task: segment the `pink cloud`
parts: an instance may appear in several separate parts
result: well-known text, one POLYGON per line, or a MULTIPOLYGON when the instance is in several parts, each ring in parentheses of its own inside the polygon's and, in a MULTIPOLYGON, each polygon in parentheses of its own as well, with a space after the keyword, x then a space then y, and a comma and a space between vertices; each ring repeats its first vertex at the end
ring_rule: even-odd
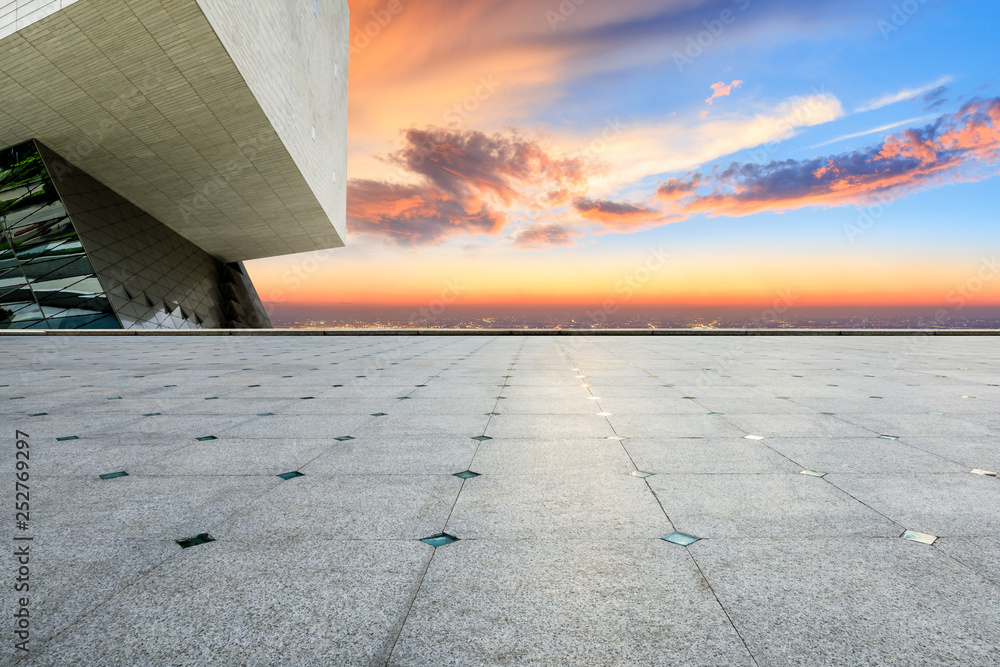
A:
POLYGON ((733 80, 730 84, 726 84, 723 82, 719 82, 711 84, 711 88, 713 93, 706 101, 707 104, 712 105, 714 100, 720 97, 729 96, 734 89, 740 87, 744 82, 741 80, 733 80))

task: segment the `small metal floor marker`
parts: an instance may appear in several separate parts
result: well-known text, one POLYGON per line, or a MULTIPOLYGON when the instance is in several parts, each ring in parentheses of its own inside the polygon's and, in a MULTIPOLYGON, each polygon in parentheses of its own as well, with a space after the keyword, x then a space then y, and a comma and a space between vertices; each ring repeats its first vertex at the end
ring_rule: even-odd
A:
POLYGON ((191 537, 175 541, 184 549, 214 541, 215 541, 215 538, 211 537, 208 533, 204 533, 191 537))
POLYGON ((999 473, 992 471, 977 469, 971 470, 971 474, 975 474, 979 475, 997 477, 999 473))
POLYGON ((73 436, 57 437, 56 440, 61 442, 64 441, 68 441, 75 440, 79 439, 78 436, 73 436))
POLYGON ((901 537, 905 539, 923 544, 931 545, 938 539, 937 536, 910 530, 906 530, 901 537))
POLYGON ((103 480, 108 480, 128 476, 128 473, 124 471, 117 472, 101 474, 100 473, 99 478, 103 480))
POLYGON ((876 437, 879 439, 894 440, 898 440, 899 438, 898 436, 888 435, 883 434, 876 437))
POLYGON ((480 441, 492 440, 492 438, 488 436, 480 435, 482 436, 476 436, 471 439, 475 440, 480 441))
POLYGON ((655 475, 655 473, 638 470, 629 473, 629 475, 634 477, 641 478, 646 478, 655 475))
POLYGON ((820 478, 825 477, 827 473, 813 470, 801 470, 800 474, 814 477, 818 477, 820 478))
POLYGON ((491 412, 487 413, 483 413, 487 416, 498 416, 502 413, 494 412, 491 412))
POLYGON ((464 480, 469 479, 480 476, 481 474, 468 470, 462 472, 453 474, 453 476, 457 477, 464 480))
POLYGON ((408 400, 411 398, 408 396, 401 396, 403 397, 398 397, 398 400, 408 400))
POLYGON ((284 480, 289 480, 297 477, 304 476, 304 473, 297 471, 293 471, 284 473, 276 475, 280 478, 284 480))
POLYGON ((388 416, 388 413, 379 412, 377 413, 371 413, 370 417, 371 416, 376 417, 388 416))
POLYGON ((753 435, 747 435, 743 437, 745 439, 757 441, 762 440, 765 438, 763 436, 753 435))
POLYGON ((204 437, 199 437, 195 439, 198 441, 208 441, 217 440, 217 436, 202 436, 204 437))
POLYGON ((696 397, 686 396, 682 398, 685 400, 696 400, 696 397))
POLYGON ((682 546, 688 546, 700 540, 701 538, 678 532, 674 532, 669 535, 662 538, 661 539, 670 543, 682 546))
POLYGON ((613 413, 607 412, 597 412, 599 413, 594 413, 598 416, 612 416, 613 413))
POLYGON ((355 438, 351 436, 340 436, 342 437, 338 437, 334 438, 335 440, 340 441, 347 441, 352 440, 355 438))
POLYGON ((628 439, 628 437, 624 436, 619 436, 615 435, 617 436, 609 436, 604 439, 609 440, 613 440, 622 441, 628 439))
POLYGON ((422 542, 436 548, 450 544, 460 540, 458 538, 445 533, 441 533, 436 535, 420 539, 421 543, 422 542))

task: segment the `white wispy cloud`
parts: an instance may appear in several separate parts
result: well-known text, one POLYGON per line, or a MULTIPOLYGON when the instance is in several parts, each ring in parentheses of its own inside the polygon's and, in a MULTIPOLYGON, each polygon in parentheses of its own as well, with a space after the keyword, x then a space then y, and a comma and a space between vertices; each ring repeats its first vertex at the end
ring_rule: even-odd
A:
POLYGON ((931 91, 940 86, 944 85, 953 81, 953 76, 945 76, 932 83, 916 88, 906 89, 871 100, 854 110, 857 112, 865 112, 878 109, 903 101, 909 100, 923 94, 931 91))
POLYGON ((872 129, 836 137, 836 138, 808 147, 808 149, 813 149, 822 147, 850 139, 888 131, 899 127, 932 119, 937 117, 937 114, 931 114, 923 116, 912 118, 881 126, 872 129))
MULTIPOLYGON (((591 176, 589 181, 592 194, 604 195, 650 175, 693 169, 742 150, 758 148, 760 155, 759 160, 768 160, 777 154, 777 143, 793 137, 802 129, 835 121, 845 115, 841 103, 833 94, 822 93, 801 97, 793 97, 768 108, 757 109, 756 113, 731 115, 719 120, 697 121, 690 117, 665 120, 648 124, 626 124, 623 132, 600 146, 600 150, 589 155, 610 167, 606 173, 591 176)), ((566 154, 572 154, 572 147, 587 146, 594 134, 575 134, 561 133, 554 138, 566 154)))

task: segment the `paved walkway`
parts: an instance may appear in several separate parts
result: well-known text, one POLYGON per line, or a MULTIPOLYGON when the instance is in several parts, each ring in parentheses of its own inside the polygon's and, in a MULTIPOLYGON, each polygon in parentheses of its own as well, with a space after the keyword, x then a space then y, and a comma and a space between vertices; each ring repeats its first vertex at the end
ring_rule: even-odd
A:
MULTIPOLYGON (((5 552, 30 543, 30 654, 15 653, 13 634, 18 598, 8 584, 0 599, 0 661, 45 665, 175 664, 844 665, 1000 664, 1000 479, 970 470, 1000 471, 1000 346, 995 338, 795 337, 709 338, 467 337, 0 338, 0 413, 7 514, 5 552), (30 529, 14 529, 15 428, 30 434, 30 529), (184 549, 175 541, 205 533, 215 540, 184 549), (419 540, 444 533, 459 540, 435 547, 419 540), (661 539, 675 532, 701 539, 687 546, 661 539), (905 530, 928 535, 924 543, 901 538, 905 530)), ((0 562, 12 583, 18 563, 10 554, 0 562)))

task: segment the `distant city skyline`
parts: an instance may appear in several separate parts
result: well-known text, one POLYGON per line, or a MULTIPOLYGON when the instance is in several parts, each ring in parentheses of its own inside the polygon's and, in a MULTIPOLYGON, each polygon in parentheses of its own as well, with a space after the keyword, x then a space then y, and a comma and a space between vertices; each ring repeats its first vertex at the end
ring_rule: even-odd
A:
POLYGON ((398 308, 299 307, 283 305, 275 308, 271 314, 274 325, 280 328, 367 328, 574 329, 595 329, 760 328, 774 329, 787 328, 852 329, 866 328, 911 329, 959 328, 972 329, 1000 329, 1000 308, 972 308, 955 311, 921 308, 794 309, 782 307, 761 309, 731 308, 644 308, 500 307, 433 307, 416 309, 398 308))
POLYGON ((339 311, 362 307, 417 311, 434 303, 500 310, 551 306, 645 308, 668 314, 672 308, 767 309, 793 295, 788 309, 911 307, 927 310, 938 325, 955 321, 967 309, 1000 306, 1000 198, 996 178, 1000 164, 1000 83, 995 70, 1000 4, 981 1, 899 3, 887 0, 804 3, 787 0, 624 1, 615 3, 471 0, 431 3, 368 0, 351 3, 347 248, 254 261, 247 265, 262 298, 279 314, 309 307, 339 311))

